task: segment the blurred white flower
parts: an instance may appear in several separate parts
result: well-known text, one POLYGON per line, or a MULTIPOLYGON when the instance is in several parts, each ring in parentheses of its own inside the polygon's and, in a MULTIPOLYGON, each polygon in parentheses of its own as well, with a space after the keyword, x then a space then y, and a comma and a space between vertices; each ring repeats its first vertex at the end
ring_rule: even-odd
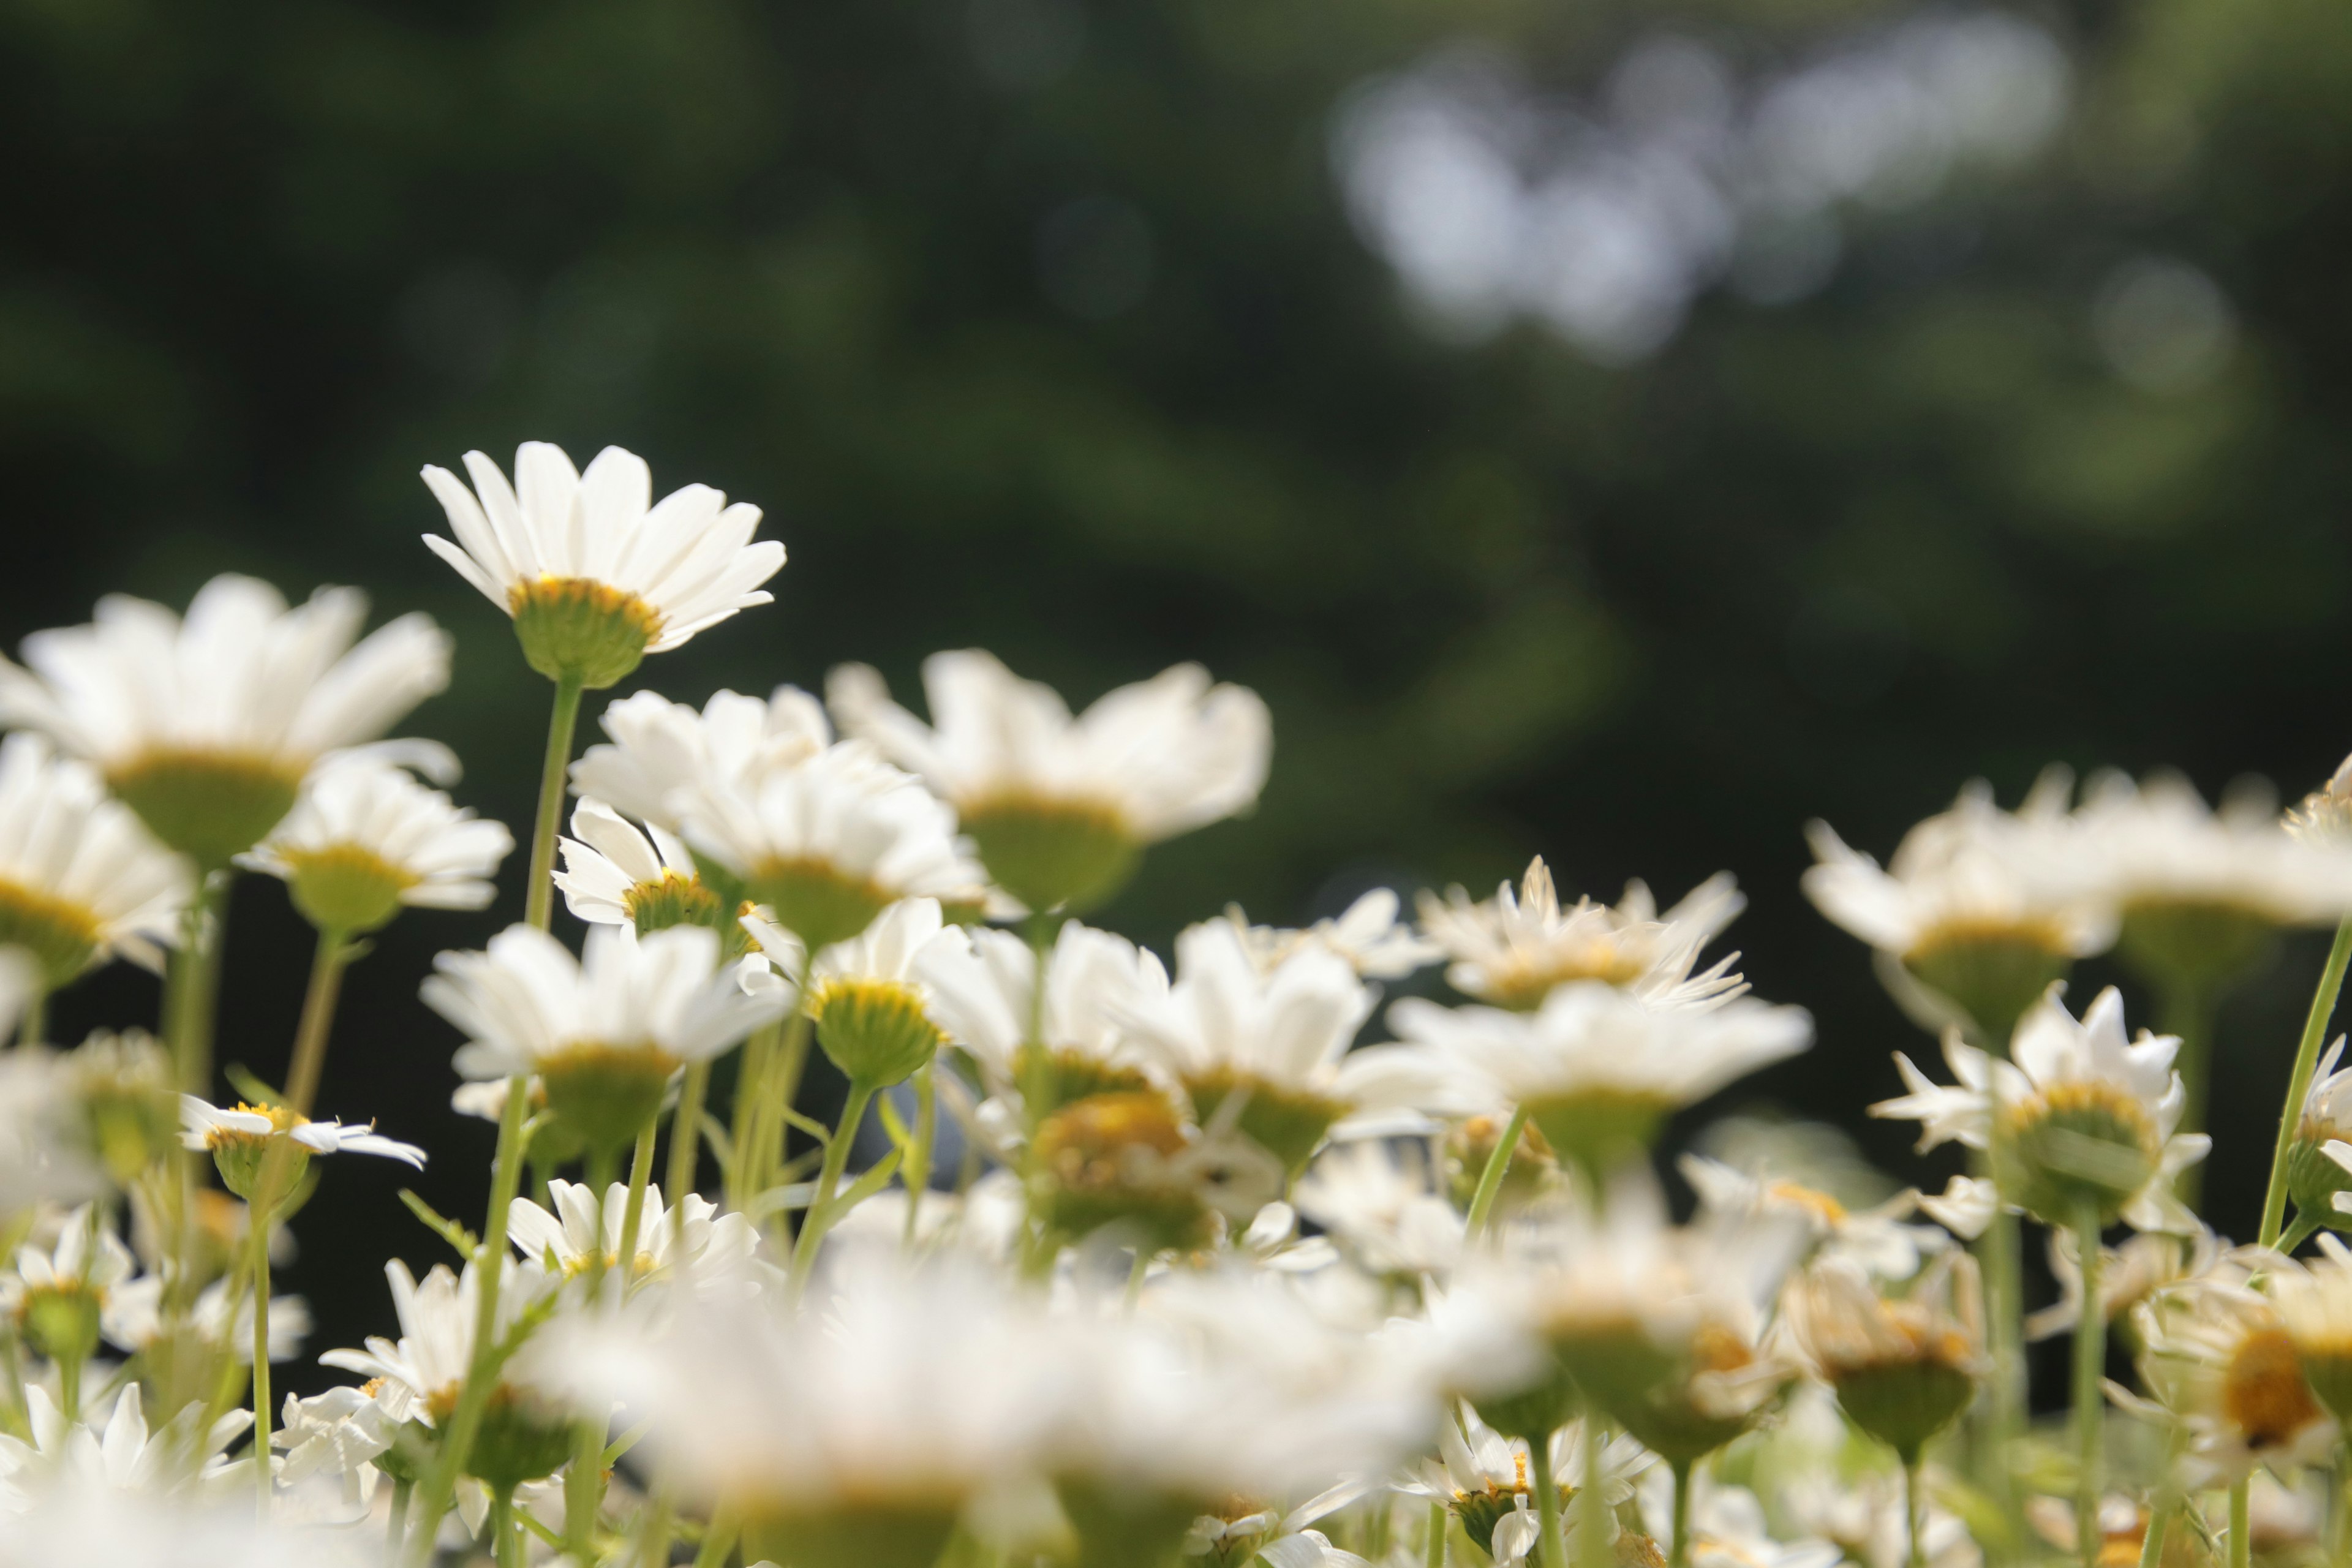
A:
MULTIPOLYGON (((611 1184, 600 1206, 586 1185, 558 1179, 550 1183, 551 1209, 520 1196, 509 1205, 509 1239, 525 1259, 542 1264, 551 1274, 571 1278, 592 1267, 609 1268, 616 1261, 625 1225, 628 1188, 625 1184, 611 1184)), ((739 1214, 719 1214, 715 1204, 690 1193, 681 1202, 682 1215, 666 1209, 659 1184, 649 1184, 645 1191, 630 1276, 640 1279, 666 1271, 694 1273, 707 1280, 730 1279, 750 1262, 759 1240, 749 1219, 739 1214)))
POLYGON ((1241 932, 1246 947, 1262 971, 1272 973, 1295 953, 1310 946, 1331 952, 1348 962, 1360 976, 1370 979, 1395 979, 1406 976, 1441 956, 1441 950, 1398 919, 1400 901, 1392 889, 1375 888, 1358 898, 1339 917, 1322 920, 1303 930, 1251 925, 1239 905, 1229 905, 1224 917, 1241 932))
POLYGON ((96 772, 82 761, 58 756, 43 736, 18 732, 0 742, 0 946, 17 945, 37 959, 42 987, 62 986, 94 963, 121 953, 150 968, 160 967, 162 947, 177 944, 182 908, 192 890, 186 863, 158 842, 132 812, 110 797, 96 772))

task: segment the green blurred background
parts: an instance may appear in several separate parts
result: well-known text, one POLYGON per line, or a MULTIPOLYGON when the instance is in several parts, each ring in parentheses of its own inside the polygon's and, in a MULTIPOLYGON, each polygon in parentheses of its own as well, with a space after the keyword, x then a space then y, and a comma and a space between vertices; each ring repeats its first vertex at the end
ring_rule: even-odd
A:
MULTIPOLYGON (((1262 690, 1276 716, 1276 766, 1260 811, 1160 850, 1108 921, 1155 942, 1236 898, 1258 919, 1307 920, 1375 883, 1491 886, 1541 850, 1570 889, 1608 895, 1638 874, 1666 898, 1728 866, 1754 900, 1732 936, 1760 994, 1817 1011, 1819 1048, 1734 1093, 1844 1122, 1894 1169, 1941 1182, 1860 1107, 1895 1088, 1886 1052, 1917 1044, 1846 940, 1796 893, 1811 816, 1878 852, 1976 773, 2013 799, 2043 762, 2182 766, 2210 793, 2246 772, 2306 789, 2347 748, 2346 395, 2352 385, 2352 12, 2331 0, 1928 8, 1825 0, 1570 5, 1508 0, 871 0, 863 4, 0 0, 0 435, 15 553, 0 582, 0 636, 79 619, 110 589, 180 603, 215 571, 366 585, 383 613, 426 608, 458 636, 457 683, 410 726, 456 743, 471 768, 460 797, 514 824, 527 816, 546 698, 495 613, 416 542, 442 521, 415 471, 531 437, 646 454, 661 489, 699 479, 761 505, 792 552, 777 601, 646 665, 643 681, 691 701, 873 660, 907 690, 926 651, 979 643, 1081 700, 1184 658, 1262 690)), ((447 1115, 451 1032, 414 999, 433 951, 477 943, 520 908, 518 865, 492 916, 406 916, 352 978, 322 1103, 436 1147, 424 1189, 472 1214, 490 1130, 447 1115)), ((2313 952, 2299 945, 2223 1019, 2211 1197, 2221 1226, 2247 1233, 2313 952)), ((396 1172, 336 1170, 289 1281, 320 1307, 318 1350, 390 1325, 373 1260, 440 1250, 394 1203, 396 1172)), ((282 1068, 308 940, 268 883, 241 889, 233 924, 223 1058, 282 1068)), ((63 1000, 60 1031, 147 1016, 152 983, 123 971, 63 1000)))

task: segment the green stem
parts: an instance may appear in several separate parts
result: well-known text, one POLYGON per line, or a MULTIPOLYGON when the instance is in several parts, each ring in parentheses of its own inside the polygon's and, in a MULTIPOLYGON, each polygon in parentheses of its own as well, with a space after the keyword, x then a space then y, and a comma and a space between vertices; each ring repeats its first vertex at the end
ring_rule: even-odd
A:
POLYGON ((769 1085, 764 1089, 760 1108, 761 1131, 758 1140, 760 1184, 754 1193, 773 1188, 780 1182, 789 1137, 789 1124, 785 1113, 794 1106, 807 1059, 814 1019, 797 1006, 782 1023, 781 1041, 772 1058, 769 1085))
POLYGON ((2085 1199, 2077 1214, 2075 1227, 2084 1303, 2075 1329, 2073 1391, 2078 1467, 2076 1528, 2078 1553, 2083 1568, 2095 1568, 2101 1542, 2098 1521, 2103 1486, 2105 1315, 2099 1305, 2103 1260, 2101 1242, 2102 1225, 2095 1199, 2085 1199))
POLYGON ((286 1087, 287 1102, 298 1114, 308 1117, 314 1104, 342 975, 353 953, 348 933, 331 930, 320 930, 300 1016, 286 1087))
POLYGON ((2289 1164, 2297 1129, 2326 1030, 2341 991, 2348 963, 2352 963, 2352 916, 2338 924, 2309 1009, 2293 1068, 2281 1118, 2257 1243, 2267 1247, 2277 1243, 2284 1223, 2289 1164))
POLYGON ((1475 1237, 1484 1232, 1528 1118, 1528 1107, 1522 1105, 1515 1109, 1497 1142, 1486 1162, 1473 1196, 1465 1224, 1466 1236, 1475 1237))
POLYGON ((648 1120, 639 1136, 633 1160, 615 1262, 620 1275, 620 1295, 625 1300, 633 1275, 654 1154, 657 1118, 648 1120))
POLYGON ((1675 1462, 1672 1467, 1674 1491, 1671 1511, 1671 1527, 1670 1568, 1688 1568, 1690 1558, 1690 1529, 1692 1463, 1685 1460, 1675 1462))
POLYGON ((733 1545, 738 1532, 735 1521, 722 1510, 712 1516, 706 1528, 702 1543, 694 1561, 693 1568, 719 1568, 733 1545))
POLYGON ((1430 1504, 1424 1546, 1424 1568, 1445 1568, 1447 1551, 1448 1511, 1444 1503, 1433 1501, 1430 1504))
POLYGON ((2231 1568, 2251 1568, 2250 1479, 2241 1479, 2231 1487, 2229 1497, 2230 1520, 2229 1526, 2229 1540, 2231 1568))
POLYGON ((678 1100, 672 1116, 666 1183, 667 1195, 676 1214, 679 1240, 683 1242, 684 1198, 696 1191, 700 1146, 700 1127, 711 1068, 708 1058, 689 1064, 685 1070, 678 1100))
POLYGON ((2327 1560, 2332 1568, 2342 1568, 2352 1557, 2352 1440, 2348 1440, 2338 1447, 2334 1487, 2330 1488, 2330 1509, 2327 1560))
POLYGON ((2320 1222, 2308 1215, 2299 1212, 2294 1221, 2276 1242, 2277 1248, 2281 1253, 2290 1256, 2322 1227, 2320 1222))
POLYGON ((494 1388, 498 1310, 508 1244, 509 1214, 521 1177, 523 1144, 522 1132, 529 1091, 528 1074, 510 1077, 493 1169, 493 1183, 483 1235, 475 1255, 478 1297, 469 1372, 448 1425, 446 1437, 426 1479, 422 1515, 409 1558, 413 1568, 425 1568, 432 1554, 440 1522, 450 1503, 494 1388))
MULTIPOLYGON (((1579 1568, 1613 1568, 1615 1558, 1608 1510, 1605 1500, 1603 1459, 1608 1436, 1608 1420, 1596 1406, 1588 1405, 1582 1422, 1584 1475, 1576 1500, 1579 1512, 1579 1568)), ((1547 1487, 1556 1510, 1557 1487, 1547 1487)), ((1538 1439, 1529 1442, 1532 1454, 1545 1439, 1538 1439)), ((1564 1544, 1559 1561, 1564 1565, 1564 1544)), ((1551 1529, 1557 1531, 1558 1520, 1551 1521, 1551 1529)))
POLYGON ((565 1551, 576 1563, 593 1563, 594 1526, 599 1509, 606 1421, 584 1418, 574 1423, 572 1454, 563 1479, 565 1551))
POLYGON ((827 1146, 814 1193, 791 1258, 791 1289, 794 1299, 803 1290, 821 1240, 836 1217, 832 1212, 835 1196, 858 1126, 876 1090, 875 1086, 853 1079, 840 1120, 827 1146))
POLYGON ((226 894, 233 873, 226 869, 200 875, 196 893, 184 911, 182 940, 168 965, 163 1010, 170 1047, 181 1090, 208 1100, 212 1099, 214 1015, 226 909, 226 894))
MULTIPOLYGON (((1976 1244, 1986 1300, 1990 1377, 1975 1461, 1978 1483, 1989 1489, 2001 1518, 2010 1554, 2020 1551, 2026 1538, 2011 1457, 2027 1424, 2026 1371, 2022 1345, 2021 1237, 2017 1215, 1998 1205, 1991 1221, 1976 1244)), ((1973 1174, 1989 1176, 1988 1158, 1979 1151, 1972 1161, 1973 1174)))
POLYGON ((936 1131, 937 1101, 933 1063, 927 1063, 913 1078, 917 1113, 911 1141, 900 1170, 908 1203, 902 1237, 902 1248, 910 1250, 915 1243, 919 1212, 929 1188, 931 1162, 936 1131))
MULTIPOLYGON (((2159 994, 2158 1019, 2160 1031, 2178 1036, 2182 1041, 2174 1065, 2184 1086, 2186 1099, 2178 1131, 2185 1134, 2206 1131, 2211 1047, 2219 997, 2218 990, 2204 986, 2176 985, 2159 994)), ((2175 1188, 2182 1202, 2193 1211, 2199 1207, 2203 1170, 2201 1163, 2186 1167, 2176 1176, 2175 1188)))
POLYGON ((273 1479, 270 1464, 271 1393, 268 1346, 271 1281, 268 1241, 268 1216, 257 1212, 251 1216, 253 1282, 252 1384, 254 1422, 252 1448, 257 1467, 258 1516, 266 1521, 270 1518, 273 1497, 273 1479))
POLYGON ((86 1356, 76 1353, 69 1353, 58 1359, 55 1363, 58 1372, 60 1394, 59 1404, 64 1420, 70 1425, 80 1418, 80 1384, 86 1356))
POLYGON ((1139 1246, 1135 1250, 1135 1257, 1124 1293, 1123 1309, 1127 1315, 1132 1316, 1137 1307, 1153 1259, 1157 1253, 1150 1247, 1139 1246))
POLYGON ((1906 1484, 1907 1568, 1925 1568, 1924 1540, 1926 1530, 1926 1510, 1921 1458, 1916 1449, 1903 1458, 1906 1484))
POLYGON ((489 1516, 489 1528, 493 1537, 495 1558, 498 1568, 525 1568, 525 1553, 522 1532, 515 1521, 511 1488, 495 1494, 489 1516))
POLYGON ((755 1184, 761 1173, 755 1167, 753 1153, 759 1136, 759 1109, 763 1100, 763 1088, 782 1027, 781 1020, 756 1030, 743 1046, 734 1093, 730 1137, 730 1157, 725 1193, 728 1209, 739 1213, 746 1211, 758 1189, 755 1184))
POLYGON ((383 1559, 386 1563, 397 1563, 404 1542, 404 1528, 413 1492, 414 1481, 407 1479, 394 1479, 388 1511, 386 1542, 383 1559))
POLYGON ((2139 1561, 2139 1568, 2158 1568, 2163 1560, 2167 1537, 2178 1500, 2166 1489, 2161 1489, 2151 1500, 2139 1561))
POLYGON ((543 764, 527 886, 526 921, 543 931, 551 926, 554 887, 551 879, 574 732, 584 688, 579 676, 568 674, 557 679, 543 764))
MULTIPOLYGON (((1552 1470, 1549 1435, 1538 1435, 1529 1439, 1530 1486, 1536 1496, 1539 1527, 1538 1559, 1544 1568, 1568 1568, 1560 1512, 1559 1488, 1552 1470)), ((1588 1514, 1580 1529, 1590 1527, 1591 1521, 1588 1514)))
POLYGON ((48 988, 36 981, 24 1004, 16 1025, 16 1044, 21 1047, 43 1043, 47 1028, 46 1021, 48 988))

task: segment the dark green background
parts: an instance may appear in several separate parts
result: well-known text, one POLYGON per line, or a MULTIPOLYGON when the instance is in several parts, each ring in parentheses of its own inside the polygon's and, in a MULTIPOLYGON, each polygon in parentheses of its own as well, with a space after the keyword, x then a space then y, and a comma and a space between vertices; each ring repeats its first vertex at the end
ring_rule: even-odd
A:
MULTIPOLYGON (((383 612, 427 608, 459 637, 457 684, 414 721, 467 757, 462 798, 515 824, 527 815, 545 700, 495 613, 416 542, 442 522, 415 470, 531 437, 645 453, 661 488, 699 479, 761 504, 792 552, 777 602, 646 666, 644 679, 679 698, 800 681, 858 657, 907 684, 925 651, 979 643, 1081 700, 1187 657, 1265 692, 1276 718, 1276 774, 1258 814, 1160 850, 1108 920, 1154 942, 1237 898, 1261 919, 1304 920, 1376 879, 1488 887, 1540 849, 1573 890, 1647 876, 1664 898, 1727 866, 1755 900, 1734 936, 1760 994, 1817 1010, 1819 1048, 1747 1088, 1853 1126, 1906 1173, 1899 1133, 1860 1122, 1912 1035, 1869 980, 1863 952, 1800 900, 1801 824, 1817 813, 1877 852, 1976 773, 2014 795, 2044 761, 2183 765, 2209 792, 2243 771, 2307 788, 2352 742, 2345 713, 2347 159, 2352 161, 2352 13, 2330 0, 2042 6, 2078 68, 2072 125, 2028 172, 1858 226, 1848 262, 1816 299, 1772 310, 1712 294, 1665 353, 1635 369, 1598 369, 1534 327, 1465 348, 1423 336, 1345 217, 1327 159, 1331 108, 1350 85, 1465 35, 1517 54, 1536 83, 1583 89, 1632 38, 1668 26, 1769 62, 1895 12, 1837 0, 1731 0, 1672 7, 1487 0, 1089 0, 1075 67, 1019 92, 988 84, 961 3, 346 4, 261 0, 5 0, 0 18, 0 443, 12 554, 0 581, 0 634, 79 619, 110 588, 180 602, 215 570, 367 585, 383 612), (2097 280, 2142 250, 2184 257, 2218 279, 2240 315, 2240 347, 2222 375, 2177 396, 2133 391, 2106 369, 2087 325, 2097 280), (1072 202, 1109 195, 1144 216, 1157 262, 1140 302, 1107 321, 1071 317, 1040 286, 1041 228, 1072 202)), ((520 908, 517 865, 497 916, 409 915, 352 976, 322 1103, 435 1147, 426 1191, 470 1217, 489 1131, 446 1117, 452 1033, 414 1000, 434 950, 477 943, 520 908)), ((334 1170, 287 1281, 320 1307, 320 1350, 390 1324, 373 1260, 440 1250, 391 1200, 398 1173, 355 1159, 334 1170)), ((2246 1232, 2312 953, 2301 950, 2226 1016, 2216 1092, 2219 1218, 2246 1232)), ((222 1055, 281 1068, 308 951, 278 888, 237 896, 222 1055)), ((64 1028, 145 1016, 152 986, 126 973, 65 999, 64 1028)))

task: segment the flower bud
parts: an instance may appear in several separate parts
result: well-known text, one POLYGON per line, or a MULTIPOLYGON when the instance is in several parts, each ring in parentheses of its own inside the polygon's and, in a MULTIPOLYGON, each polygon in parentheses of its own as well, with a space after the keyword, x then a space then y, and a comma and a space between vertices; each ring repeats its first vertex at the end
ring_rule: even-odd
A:
POLYGON ((961 826, 971 838, 994 882, 1034 910, 1066 909, 1075 912, 1099 906, 1122 889, 1139 863, 1143 844, 1117 811, 1109 806, 1017 794, 969 803, 959 813, 961 826))
POLYGON ((809 1009, 816 1020, 817 1038, 829 1059, 854 1082, 879 1089, 901 1083, 930 1061, 945 1038, 928 1013, 921 992, 906 983, 838 974, 820 982, 810 994, 809 1009))
POLYGON ((604 689, 633 673, 661 626, 660 615, 635 595, 588 578, 543 577, 514 584, 509 591, 509 605, 518 639, 531 668, 551 679, 575 679, 585 689, 604 689))

